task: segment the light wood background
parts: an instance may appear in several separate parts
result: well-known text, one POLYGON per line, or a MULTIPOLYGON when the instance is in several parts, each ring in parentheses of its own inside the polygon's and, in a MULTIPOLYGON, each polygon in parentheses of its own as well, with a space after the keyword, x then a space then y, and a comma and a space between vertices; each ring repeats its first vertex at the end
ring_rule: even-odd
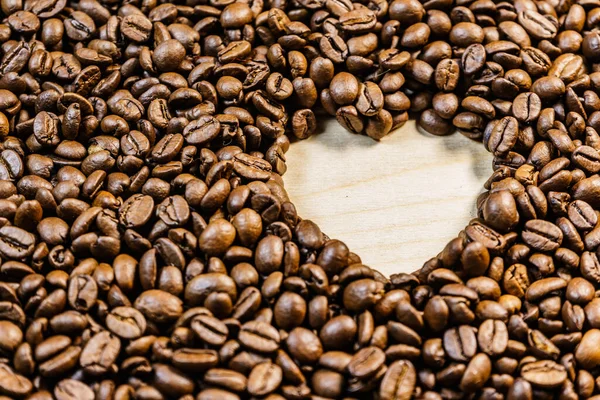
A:
POLYGON ((302 218, 315 221, 327 235, 343 241, 362 258, 363 263, 379 270, 387 275, 398 272, 410 272, 422 266, 423 262, 435 255, 475 216, 476 197, 483 189, 483 184, 491 173, 492 158, 480 142, 471 141, 458 133, 445 137, 438 137, 421 132, 416 128, 415 121, 411 120, 403 127, 378 142, 364 136, 351 134, 339 126, 335 120, 323 121, 322 133, 303 141, 293 143, 286 155, 289 170, 284 176, 286 187, 302 218))

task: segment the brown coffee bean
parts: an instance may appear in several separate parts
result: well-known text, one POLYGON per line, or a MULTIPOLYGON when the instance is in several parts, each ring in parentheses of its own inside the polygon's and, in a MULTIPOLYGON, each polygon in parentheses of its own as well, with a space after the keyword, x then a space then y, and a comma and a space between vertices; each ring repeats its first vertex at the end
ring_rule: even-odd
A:
POLYGON ((154 207, 154 202, 152 197, 138 194, 131 197, 123 203, 119 210, 119 221, 125 228, 134 228, 142 226, 147 223, 151 216, 152 211, 154 207))
POLYGON ((528 123, 533 121, 537 119, 541 111, 541 101, 537 94, 530 92, 519 94, 514 100, 512 106, 512 113, 516 119, 523 123, 528 123))
POLYGON ((567 373, 564 367, 561 365, 549 360, 545 360, 543 361, 538 361, 526 364, 521 370, 521 376, 526 380, 534 385, 544 388, 551 388, 559 386, 567 379, 567 373))
POLYGON ((488 142, 488 146, 496 155, 500 156, 509 152, 515 145, 519 134, 518 121, 512 117, 503 117, 492 129, 488 142))
POLYGON ((208 225, 200 235, 198 245, 199 243, 200 250, 210 255, 219 255, 224 253, 227 248, 234 242, 236 233, 235 227, 230 223, 222 219, 218 219, 208 225))
POLYGON ((160 323, 176 320, 183 313, 182 302, 180 299, 173 295, 161 290, 147 290, 138 296, 133 306, 138 310, 148 319, 155 322, 160 323))
POLYGON ((286 341, 287 347, 292 357, 302 364, 312 364, 316 362, 323 352, 322 344, 317 336, 309 330, 305 328, 297 327, 290 332, 286 341))
POLYGON ((149 39, 152 28, 152 24, 149 19, 142 15, 138 14, 131 14, 122 19, 120 25, 120 29, 122 34, 129 39, 136 42, 144 42, 149 39))
POLYGON ((280 336, 276 329, 272 326, 266 323, 258 321, 250 321, 242 326, 240 333, 238 337, 242 344, 252 350, 262 353, 271 353, 275 351, 279 348, 280 336))
POLYGON ((107 315, 106 320, 107 327, 111 332, 120 337, 126 339, 136 339, 142 336, 146 329, 146 321, 143 315, 137 309, 130 307, 116 307, 107 315))
POLYGON ((595 345, 596 341, 595 338, 597 339, 600 332, 598 329, 592 329, 585 333, 580 342, 577 346, 575 353, 575 357, 578 363, 584 368, 589 368, 589 366, 594 365, 599 355, 595 345))
POLYGON ((525 242, 536 250, 545 251, 552 251, 559 247, 562 242, 563 234, 557 226, 549 222, 541 220, 530 220, 525 225, 525 229, 522 234, 522 237, 525 242))
POLYGON ((289 330, 301 325, 305 318, 307 307, 305 300, 298 294, 291 292, 284 292, 278 299, 274 307, 274 316, 276 324, 282 329, 289 330))
POLYGON ((248 379, 248 391, 251 395, 258 396, 264 396, 276 390, 282 382, 282 369, 278 365, 268 362, 264 363, 261 363, 254 367, 250 373, 248 379))
POLYGON ((492 366, 490 358, 485 353, 479 353, 471 359, 464 373, 460 383, 460 388, 466 392, 474 392, 482 388, 482 387, 489 378, 491 374, 492 366))
POLYGON ((557 32, 557 27, 550 21, 536 11, 530 10, 526 10, 518 13, 518 21, 531 37, 539 40, 546 39, 553 39, 557 32))
POLYGON ((432 109, 429 109, 422 112, 419 121, 419 126, 427 132, 431 134, 439 136, 443 136, 451 134, 455 130, 452 124, 441 117, 437 112, 432 109))
POLYGON ((474 330, 473 328, 466 326, 462 326, 448 330, 444 333, 443 344, 447 354, 453 359, 457 361, 466 361, 475 355, 477 347, 477 341, 474 330))
POLYGON ((106 373, 116 360, 119 354, 121 345, 120 340, 116 337, 112 336, 109 332, 104 331, 95 335, 87 342, 80 355, 80 364, 86 373, 92 375, 102 375, 106 373))
POLYGON ((329 86, 330 92, 333 100, 340 105, 347 105, 352 104, 359 94, 359 84, 357 79, 352 75, 348 73, 339 73, 333 77, 329 86))
POLYGON ((54 395, 57 399, 64 400, 70 400, 81 399, 90 400, 94 399, 94 393, 91 388, 82 382, 72 379, 64 379, 57 384, 54 390, 54 395))
POLYGON ((382 380, 379 393, 382 400, 400 399, 403 400, 410 399, 417 381, 417 374, 415 368, 411 362, 407 360, 399 360, 391 364, 387 370, 382 380))
POLYGON ((215 350, 182 348, 175 351, 172 356, 171 361, 175 367, 184 371, 195 372, 202 372, 218 365, 218 355, 215 350))

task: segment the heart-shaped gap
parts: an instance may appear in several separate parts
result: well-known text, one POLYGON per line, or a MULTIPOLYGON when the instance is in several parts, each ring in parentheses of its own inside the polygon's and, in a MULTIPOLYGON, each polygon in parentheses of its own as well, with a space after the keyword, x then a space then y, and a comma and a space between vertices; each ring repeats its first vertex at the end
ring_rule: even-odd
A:
POLYGON ((316 222, 327 235, 345 242, 351 250, 359 254, 365 264, 375 268, 387 276, 401 272, 411 272, 421 267, 424 261, 436 255, 476 214, 476 199, 491 172, 492 157, 480 143, 458 134, 442 137, 437 137, 418 130, 413 120, 378 143, 367 137, 348 133, 332 118, 323 123, 322 134, 293 144, 287 154, 288 170, 284 178, 288 192, 302 217, 316 222))

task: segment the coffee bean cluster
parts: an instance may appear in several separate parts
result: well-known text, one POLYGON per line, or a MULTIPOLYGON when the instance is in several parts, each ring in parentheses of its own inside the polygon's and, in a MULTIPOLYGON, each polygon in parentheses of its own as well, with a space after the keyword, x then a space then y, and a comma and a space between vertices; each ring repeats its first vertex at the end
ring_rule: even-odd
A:
POLYGON ((421 399, 560 400, 600 398, 600 129, 600 3, 596 0, 391 0, 185 0, 176 4, 149 0, 0 0, 0 399, 62 400, 421 399), (437 136, 458 132, 481 141, 494 157, 493 172, 477 202, 478 216, 437 255, 412 274, 398 273, 388 278, 368 267, 340 241, 328 238, 315 223, 299 217, 284 188, 285 155, 292 141, 316 134, 319 118, 331 114, 348 131, 380 139, 407 121, 413 112, 421 128, 437 136))

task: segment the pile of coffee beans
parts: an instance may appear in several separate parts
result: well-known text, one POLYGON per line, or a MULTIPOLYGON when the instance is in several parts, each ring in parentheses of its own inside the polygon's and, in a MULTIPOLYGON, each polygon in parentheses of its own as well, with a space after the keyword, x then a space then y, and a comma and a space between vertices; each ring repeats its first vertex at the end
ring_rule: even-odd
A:
POLYGON ((0 0, 0 279, 0 399, 62 400, 415 399, 565 400, 600 398, 600 0, 188 0, 170 3, 153 0, 0 0), (493 172, 478 200, 478 216, 437 255, 412 274, 398 273, 388 278, 368 267, 343 242, 326 237, 315 223, 300 218, 284 189, 285 155, 292 139, 306 139, 318 131, 317 119, 330 114, 351 132, 380 139, 407 121, 412 112, 423 130, 440 136, 457 131, 479 141, 494 155, 493 172))

